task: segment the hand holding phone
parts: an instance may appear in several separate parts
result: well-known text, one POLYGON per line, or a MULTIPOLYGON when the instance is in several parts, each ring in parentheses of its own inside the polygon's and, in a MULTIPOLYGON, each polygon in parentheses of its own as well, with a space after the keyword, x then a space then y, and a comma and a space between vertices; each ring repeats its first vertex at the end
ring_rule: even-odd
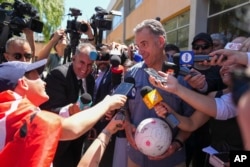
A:
POLYGON ((162 82, 162 83, 166 83, 167 81, 164 77, 160 76, 157 71, 152 68, 144 68, 144 71, 148 73, 150 75, 154 77, 158 80, 162 82))

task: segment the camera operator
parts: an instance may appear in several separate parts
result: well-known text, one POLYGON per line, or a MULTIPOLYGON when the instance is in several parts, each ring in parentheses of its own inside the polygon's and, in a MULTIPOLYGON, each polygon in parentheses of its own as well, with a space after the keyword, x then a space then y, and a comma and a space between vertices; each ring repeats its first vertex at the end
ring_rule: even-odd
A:
POLYGON ((68 43, 68 41, 64 29, 58 29, 52 34, 48 43, 42 48, 38 54, 38 58, 41 59, 49 58, 48 59, 46 66, 46 72, 48 73, 54 68, 58 66, 63 64, 64 51, 68 43), (55 52, 56 53, 50 53, 52 49, 53 47, 55 52))

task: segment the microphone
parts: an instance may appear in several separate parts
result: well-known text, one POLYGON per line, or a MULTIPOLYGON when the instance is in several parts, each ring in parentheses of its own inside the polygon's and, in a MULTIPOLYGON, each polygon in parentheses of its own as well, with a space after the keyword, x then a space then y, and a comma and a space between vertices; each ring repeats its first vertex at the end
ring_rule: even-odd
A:
POLYGON ((77 103, 78 107, 79 105, 80 110, 83 110, 89 108, 92 104, 92 98, 90 94, 88 93, 84 93, 80 96, 79 97, 77 103))
MULTIPOLYGON (((141 89, 140 93, 142 97, 144 102, 148 109, 151 109, 156 105, 163 100, 163 99, 160 94, 156 89, 153 89, 149 86, 145 86, 141 89)), ((177 120, 177 118, 172 114, 170 113, 169 112, 164 120, 173 128, 174 128, 179 124, 179 120, 177 120)))
POLYGON ((113 67, 112 65, 111 70, 111 82, 113 86, 114 87, 120 84, 122 81, 124 69, 125 68, 121 65, 116 66, 118 67, 113 67))
POLYGON ((110 58, 110 63, 112 66, 113 67, 117 67, 121 64, 121 60, 120 56, 116 55, 112 55, 110 58))
POLYGON ((155 89, 153 89, 149 86, 145 86, 141 89, 140 93, 142 97, 144 102, 148 109, 151 109, 157 104, 163 100, 161 96, 157 90, 155 89))
POLYGON ((197 74, 194 72, 190 72, 190 69, 186 67, 182 67, 182 68, 178 65, 175 64, 175 63, 164 61, 162 65, 162 70, 163 72, 173 74, 176 78, 178 75, 185 76, 189 74, 192 76, 194 76, 197 74))

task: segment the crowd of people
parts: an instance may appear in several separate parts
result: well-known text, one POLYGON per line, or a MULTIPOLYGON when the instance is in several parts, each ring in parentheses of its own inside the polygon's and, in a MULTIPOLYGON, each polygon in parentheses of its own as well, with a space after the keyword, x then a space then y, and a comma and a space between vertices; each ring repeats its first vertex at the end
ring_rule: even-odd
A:
POLYGON ((60 28, 52 34, 48 43, 37 54, 34 44, 33 33, 27 29, 22 30, 26 37, 12 37, 6 43, 4 56, 7 62, 0 64, 0 137, 0 161, 2 167, 17 166, 38 166, 69 167, 79 166, 120 167, 184 167, 189 166, 196 167, 209 166, 209 155, 201 150, 205 147, 211 146, 219 152, 229 152, 233 150, 250 150, 250 136, 248 132, 249 122, 248 104, 250 96, 248 88, 249 71, 247 67, 250 63, 250 38, 240 36, 230 41, 239 44, 238 50, 225 49, 228 42, 227 38, 221 33, 210 34, 201 32, 194 36, 191 44, 194 55, 209 55, 212 60, 196 62, 189 67, 182 67, 178 60, 176 61, 174 55, 181 52, 180 48, 174 44, 168 44, 165 30, 160 21, 155 19, 147 19, 138 24, 134 29, 134 43, 128 45, 115 42, 95 45, 91 26, 87 23, 89 29, 85 33, 90 41, 79 42, 70 60, 65 63, 65 49, 70 42, 64 30, 60 28), (165 118, 171 112, 179 121, 178 127, 172 128, 173 139, 171 144, 164 154, 156 157, 147 156, 138 150, 134 137, 137 126, 145 119, 150 117, 165 118), (140 90, 145 86, 149 86, 157 90, 164 99, 150 110, 142 99, 140 90), (181 69, 188 68, 189 73, 185 75, 175 75, 162 70, 163 62, 173 62, 181 69), (133 96, 118 94, 114 93, 117 87, 133 77, 133 96), (244 84, 238 86, 232 76, 235 70, 240 70, 244 77, 244 84), (159 75, 165 78, 167 82, 162 82, 145 72, 144 68, 151 68, 157 71, 159 75), (86 94, 91 97, 86 105, 86 94), (16 157, 14 162, 12 156, 16 157), (56 53, 51 53, 52 49, 56 53))

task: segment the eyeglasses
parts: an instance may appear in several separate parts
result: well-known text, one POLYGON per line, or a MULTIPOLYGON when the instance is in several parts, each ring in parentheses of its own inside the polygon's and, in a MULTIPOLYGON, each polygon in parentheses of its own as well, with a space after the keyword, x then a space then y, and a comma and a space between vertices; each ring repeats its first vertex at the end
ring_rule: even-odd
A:
MULTIPOLYGON (((24 55, 25 59, 30 60, 32 58, 32 54, 30 53, 20 54, 22 53, 14 53, 10 55, 13 55, 16 60, 20 60, 24 55)), ((9 54, 10 54, 10 53, 9 52, 9 54)))
POLYGON ((206 44, 202 45, 198 45, 194 44, 192 47, 193 50, 199 50, 201 48, 203 50, 209 49, 208 48, 212 45, 206 44))

